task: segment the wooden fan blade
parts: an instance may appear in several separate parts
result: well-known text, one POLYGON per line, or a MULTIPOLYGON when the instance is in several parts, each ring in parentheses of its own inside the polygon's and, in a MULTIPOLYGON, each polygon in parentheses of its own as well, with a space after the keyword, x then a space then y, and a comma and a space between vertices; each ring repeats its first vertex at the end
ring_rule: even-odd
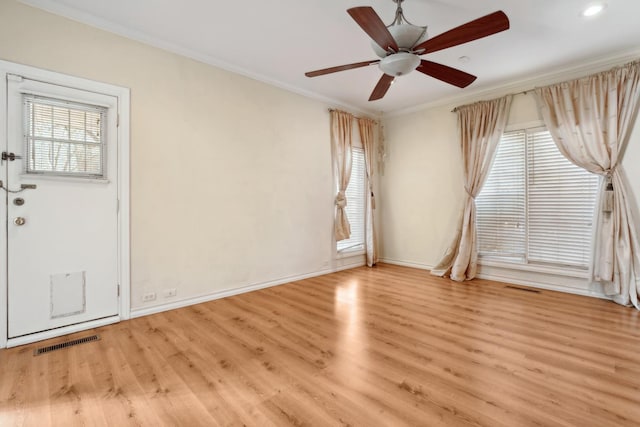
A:
POLYGON ((476 80, 477 77, 457 69, 433 62, 425 60, 422 60, 420 65, 415 69, 425 74, 445 82, 456 86, 462 88, 466 87, 476 80))
POLYGON ((390 47, 394 52, 398 52, 398 46, 382 20, 372 8, 367 6, 366 6, 352 8, 347 10, 349 14, 358 24, 383 50, 388 51, 390 47))
POLYGON ((369 101, 377 100, 383 98, 389 89, 395 78, 396 77, 385 74, 384 73, 381 78, 378 82, 371 95, 369 101))
POLYGON ((373 64, 379 63, 381 60, 370 60, 372 61, 367 61, 338 66, 309 72, 305 73, 305 76, 310 77, 314 77, 332 73, 363 67, 373 64))
POLYGON ((505 13, 501 11, 498 11, 493 13, 469 22, 448 31, 426 41, 414 47, 414 52, 424 48, 423 54, 433 52, 472 41, 478 39, 509 29, 510 25, 509 20, 505 13))

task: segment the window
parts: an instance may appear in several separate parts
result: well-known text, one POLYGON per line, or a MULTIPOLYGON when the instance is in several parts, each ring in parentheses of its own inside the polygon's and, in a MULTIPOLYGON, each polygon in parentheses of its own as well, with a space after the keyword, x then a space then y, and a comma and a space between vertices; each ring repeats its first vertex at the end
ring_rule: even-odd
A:
POLYGON ((104 153, 106 108, 24 94, 23 98, 24 102, 25 134, 27 159, 25 163, 26 173, 90 177, 95 178, 104 178, 104 153))
POLYGON ((549 132, 543 128, 506 132, 499 143, 494 161, 486 182, 476 201, 477 215, 478 248, 480 257, 526 264, 542 264, 587 269, 591 255, 594 211, 599 183, 599 177, 572 164, 559 152, 549 132))
POLYGON ((337 242, 337 252, 355 250, 364 248, 365 220, 365 189, 366 179, 364 149, 360 148, 352 148, 352 168, 350 180, 346 192, 347 205, 345 210, 350 224, 351 231, 351 235, 349 239, 342 240, 337 242))

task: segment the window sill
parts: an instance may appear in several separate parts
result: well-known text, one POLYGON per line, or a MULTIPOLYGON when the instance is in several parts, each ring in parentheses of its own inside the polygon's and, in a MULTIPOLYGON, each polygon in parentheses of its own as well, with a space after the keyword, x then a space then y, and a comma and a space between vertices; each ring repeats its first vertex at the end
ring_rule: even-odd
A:
POLYGON ((340 259, 352 257, 365 255, 365 251, 364 248, 356 248, 358 249, 353 249, 341 251, 336 253, 336 259, 340 259))
POLYGON ((546 274, 557 276, 573 277, 576 278, 589 279, 590 276, 589 271, 567 267, 566 268, 527 264, 511 263, 503 261, 484 259, 485 260, 479 259, 478 264, 481 266, 494 267, 511 270, 523 271, 546 274))
POLYGON ((51 175, 31 173, 21 173, 19 178, 25 181, 33 180, 54 181, 73 182, 77 182, 99 184, 109 184, 112 182, 107 178, 100 178, 84 176, 55 175, 51 175))

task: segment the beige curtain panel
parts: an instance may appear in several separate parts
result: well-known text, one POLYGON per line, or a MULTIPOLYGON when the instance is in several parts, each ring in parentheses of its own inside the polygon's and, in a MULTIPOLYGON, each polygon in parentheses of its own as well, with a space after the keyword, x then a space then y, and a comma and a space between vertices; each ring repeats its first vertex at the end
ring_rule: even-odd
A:
POLYGON ((353 116, 345 112, 334 110, 330 112, 331 128, 331 134, 333 157, 335 179, 338 184, 338 192, 335 198, 336 211, 335 218, 335 236, 336 242, 350 238, 350 226, 345 209, 347 205, 347 201, 345 193, 348 186, 351 174, 352 164, 352 136, 353 116))
POLYGON ((640 62, 638 61, 581 79, 536 89, 536 95, 544 121, 559 149, 565 157, 578 166, 603 177, 599 203, 593 272, 594 280, 602 282, 606 293, 619 303, 625 305, 632 304, 639 309, 638 298, 640 275, 640 245, 637 232, 637 219, 633 215, 631 198, 627 187, 621 162, 631 131, 631 125, 637 116, 640 84, 640 62))
POLYGON ((377 251, 377 240, 376 231, 374 225, 374 218, 373 211, 375 208, 375 199, 373 189, 373 180, 374 170, 373 166, 374 150, 374 130, 376 126, 376 122, 369 119, 358 118, 358 127, 360 136, 364 150, 365 158, 365 165, 369 190, 366 199, 365 224, 365 245, 367 265, 370 267, 376 264, 378 260, 377 251))
POLYGON ((442 259, 430 273, 440 276, 447 276, 456 281, 470 280, 476 276, 477 266, 476 211, 475 198, 480 192, 488 174, 499 141, 506 125, 513 96, 509 95, 499 99, 481 102, 457 108, 463 163, 466 198, 462 218, 457 233, 442 259))

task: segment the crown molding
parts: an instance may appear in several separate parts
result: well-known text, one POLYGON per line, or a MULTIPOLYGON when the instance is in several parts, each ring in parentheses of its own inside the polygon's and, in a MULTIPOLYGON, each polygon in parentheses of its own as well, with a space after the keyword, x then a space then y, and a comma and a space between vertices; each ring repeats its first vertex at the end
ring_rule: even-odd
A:
POLYGON ((640 58, 640 49, 632 49, 593 59, 588 61, 578 62, 544 74, 533 75, 520 79, 496 85, 489 88, 467 93, 411 107, 385 112, 383 118, 402 116, 438 107, 462 105, 482 100, 500 97, 512 93, 518 93, 530 91, 537 87, 548 85, 582 77, 608 69, 640 58))
POLYGON ((220 60, 214 57, 150 35, 143 32, 133 30, 113 22, 62 4, 52 0, 18 0, 20 3, 93 27, 163 50, 227 71, 261 82, 277 88, 321 102, 333 107, 367 116, 380 117, 380 112, 373 110, 368 110, 327 97, 311 91, 305 90, 281 81, 272 78, 220 60))

